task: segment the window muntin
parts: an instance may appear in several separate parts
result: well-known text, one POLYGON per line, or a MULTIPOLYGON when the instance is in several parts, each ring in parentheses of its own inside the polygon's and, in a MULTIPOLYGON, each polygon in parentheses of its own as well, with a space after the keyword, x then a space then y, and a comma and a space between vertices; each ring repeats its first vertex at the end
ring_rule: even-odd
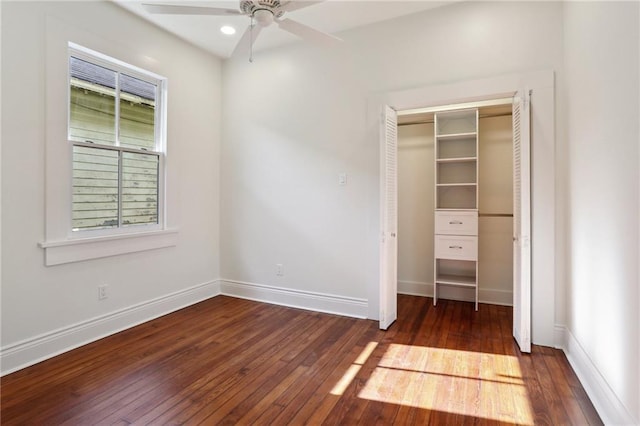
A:
POLYGON ((161 224, 162 184, 161 180, 163 160, 160 126, 161 115, 158 106, 162 91, 162 80, 143 74, 117 61, 110 63, 101 55, 94 58, 86 52, 70 48, 69 65, 69 140, 72 146, 73 155, 72 227, 72 231, 107 230, 122 230, 136 226, 157 226, 161 224))

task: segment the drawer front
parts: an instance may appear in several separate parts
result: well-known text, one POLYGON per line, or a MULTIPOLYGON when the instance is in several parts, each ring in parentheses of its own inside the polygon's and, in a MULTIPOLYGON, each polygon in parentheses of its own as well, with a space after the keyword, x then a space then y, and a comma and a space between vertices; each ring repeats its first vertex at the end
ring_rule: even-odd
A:
POLYGON ((473 236, 451 236, 435 235, 435 258, 476 261, 477 259, 477 237, 473 236))
POLYGON ((461 212, 435 211, 435 234, 458 235, 478 235, 478 219, 477 212, 461 212))

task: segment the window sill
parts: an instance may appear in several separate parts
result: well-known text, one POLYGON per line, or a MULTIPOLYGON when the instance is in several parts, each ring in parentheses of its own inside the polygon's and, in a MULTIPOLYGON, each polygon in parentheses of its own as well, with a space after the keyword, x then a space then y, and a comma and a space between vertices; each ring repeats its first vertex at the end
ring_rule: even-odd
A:
POLYGON ((163 230, 156 231, 96 237, 54 241, 39 242, 39 246, 45 250, 45 265, 50 266, 99 258, 168 247, 177 245, 178 235, 178 230, 163 230))

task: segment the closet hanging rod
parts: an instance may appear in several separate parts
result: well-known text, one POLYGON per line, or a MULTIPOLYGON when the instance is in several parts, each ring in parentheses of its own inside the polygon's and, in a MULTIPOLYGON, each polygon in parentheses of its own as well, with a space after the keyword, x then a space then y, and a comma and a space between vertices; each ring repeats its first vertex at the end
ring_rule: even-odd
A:
POLYGON ((513 214, 501 213, 479 213, 478 216, 481 217, 511 217, 515 216, 513 214))

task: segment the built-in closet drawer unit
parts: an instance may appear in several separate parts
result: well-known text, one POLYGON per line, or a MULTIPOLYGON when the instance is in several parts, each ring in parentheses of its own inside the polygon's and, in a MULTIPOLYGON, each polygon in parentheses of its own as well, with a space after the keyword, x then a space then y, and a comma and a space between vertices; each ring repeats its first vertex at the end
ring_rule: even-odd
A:
POLYGON ((459 212, 453 211, 439 210, 435 212, 435 234, 456 235, 478 235, 478 219, 477 212, 459 212))
POLYGON ((459 236, 437 235, 435 237, 435 258, 473 261, 477 261, 477 253, 478 241, 477 236, 459 236))
POLYGON ((475 309, 478 310, 478 226, 479 162, 478 127, 479 113, 477 108, 469 109, 441 111, 434 114, 434 145, 435 151, 434 180, 435 186, 434 255, 434 307, 437 303, 440 286, 455 286, 474 289, 475 309))

